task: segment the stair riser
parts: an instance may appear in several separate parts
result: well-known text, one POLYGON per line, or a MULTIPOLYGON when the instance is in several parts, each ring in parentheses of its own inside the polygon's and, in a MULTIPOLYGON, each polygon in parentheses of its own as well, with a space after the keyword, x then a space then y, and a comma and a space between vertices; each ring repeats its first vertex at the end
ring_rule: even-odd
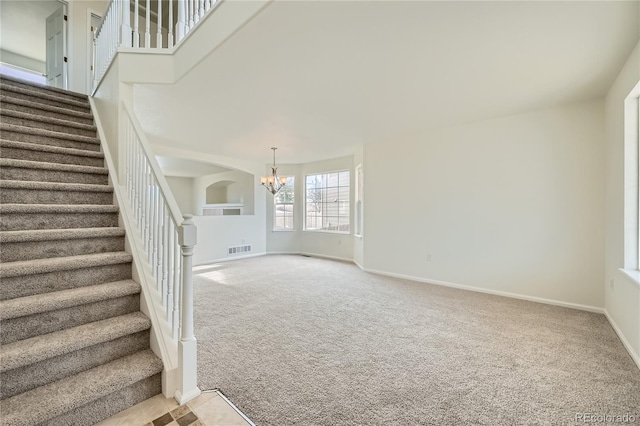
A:
POLYGON ((112 237, 106 237, 60 240, 19 242, 2 243, 2 249, 0 252, 0 262, 9 262, 70 256, 124 251, 124 236, 114 236, 112 237))
POLYGON ((47 273, 3 278, 0 282, 0 300, 4 300, 62 290, 123 280, 131 278, 131 263, 125 263, 62 271, 47 273))
POLYGON ((33 189, 27 189, 7 188, 0 188, 3 197, 0 197, 0 203, 5 204, 15 203, 16 204, 83 204, 106 205, 113 204, 113 192, 67 191, 62 190, 58 191, 33 189))
POLYGON ((149 347, 150 332, 146 330, 76 351, 12 370, 0 374, 0 399, 5 399, 18 394, 98 366, 145 349, 149 347))
POLYGON ((47 94, 66 99, 74 101, 87 102, 87 95, 78 96, 74 94, 67 93, 63 91, 51 90, 48 88, 39 88, 35 86, 3 78, 0 78, 0 86, 8 86, 15 87, 35 92, 47 94))
POLYGON ((18 118, 2 114, 0 119, 1 119, 3 123, 8 124, 53 131, 57 132, 90 137, 96 137, 96 131, 92 129, 85 129, 40 121, 18 118))
POLYGON ((62 213, 58 214, 52 213, 31 214, 5 213, 2 217, 0 224, 0 230, 5 231, 23 230, 62 229, 104 227, 118 227, 118 213, 62 213))
POLYGON ((2 103, 2 108, 8 110, 23 112, 33 114, 40 114, 49 116, 49 117, 72 121, 79 123, 92 125, 94 122, 93 118, 85 117, 79 117, 60 111, 51 111, 43 109, 32 108, 30 107, 17 104, 11 102, 11 99, 6 100, 8 101, 2 103))
POLYGON ((23 142, 42 145, 78 149, 96 152, 100 152, 100 146, 96 143, 78 141, 54 138, 42 135, 36 135, 24 133, 18 131, 6 130, 0 131, 0 136, 2 139, 19 142, 23 142))
POLYGON ((72 307, 3 321, 0 324, 2 331, 0 335, 0 344, 6 344, 36 336, 74 327, 101 320, 138 311, 140 307, 139 294, 126 296, 72 307))
POLYGON ((40 426, 66 426, 91 425, 152 397, 162 393, 161 374, 157 374, 135 383, 132 385, 110 394, 102 398, 78 408, 72 411, 42 423, 40 426))
POLYGON ((60 108, 68 109, 74 111, 89 113, 91 108, 87 102, 86 106, 72 105, 67 103, 62 100, 58 100, 46 99, 42 97, 37 96, 38 92, 35 92, 36 96, 32 96, 27 94, 14 92, 9 90, 5 90, 0 83, 0 94, 11 98, 24 100, 40 104, 54 106, 60 108))
POLYGON ((26 149, 2 147, 0 151, 1 158, 6 158, 33 161, 48 162, 52 163, 67 164, 81 165, 85 166, 104 167, 104 159, 91 157, 45 152, 26 149))
POLYGON ((26 168, 7 166, 2 166, 0 169, 0 179, 5 180, 36 181, 48 182, 71 183, 94 184, 106 185, 108 182, 108 177, 106 174, 88 173, 81 173, 66 171, 26 168))

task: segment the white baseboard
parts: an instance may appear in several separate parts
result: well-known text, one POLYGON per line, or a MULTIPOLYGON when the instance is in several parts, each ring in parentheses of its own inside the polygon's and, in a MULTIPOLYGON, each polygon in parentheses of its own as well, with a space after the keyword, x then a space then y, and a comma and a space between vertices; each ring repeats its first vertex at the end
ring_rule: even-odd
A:
POLYGON ((305 252, 300 252, 280 251, 278 252, 267 252, 266 255, 298 255, 318 258, 322 258, 326 259, 339 261, 351 263, 355 263, 356 262, 352 259, 342 257, 332 256, 317 253, 305 252))
POLYGON ((340 257, 321 254, 308 252, 300 252, 300 255, 326 259, 339 261, 351 263, 354 263, 354 260, 349 258, 340 257))
POLYGON ((268 253, 262 252, 258 252, 260 253, 256 253, 244 255, 228 257, 215 259, 204 260, 193 264, 194 267, 199 266, 208 265, 208 264, 225 262, 243 259, 257 257, 266 255, 268 253))
POLYGON ((353 262, 356 266, 357 266, 363 271, 364 271, 364 267, 354 259, 353 262))
POLYGON ((640 370, 640 354, 636 353, 634 349, 629 342, 613 318, 605 308, 604 314, 614 330, 626 349, 637 366, 640 370))
POLYGON ((487 289, 437 280, 429 279, 406 275, 370 269, 366 268, 364 271, 370 273, 404 279, 431 284, 471 291, 530 301, 575 309, 597 313, 604 314, 604 309, 598 307, 567 302, 550 299, 536 297, 501 291, 487 289))

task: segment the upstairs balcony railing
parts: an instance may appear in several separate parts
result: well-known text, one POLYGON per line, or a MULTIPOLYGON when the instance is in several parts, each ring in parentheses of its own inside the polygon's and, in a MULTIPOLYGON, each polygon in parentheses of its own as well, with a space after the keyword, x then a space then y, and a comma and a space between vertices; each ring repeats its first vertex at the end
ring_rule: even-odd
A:
POLYGON ((94 77, 93 88, 97 86, 109 67, 119 47, 142 49, 170 50, 179 44, 193 28, 197 26, 204 16, 212 10, 217 2, 212 0, 111 0, 109 6, 101 24, 94 33, 94 54, 93 63, 94 77))

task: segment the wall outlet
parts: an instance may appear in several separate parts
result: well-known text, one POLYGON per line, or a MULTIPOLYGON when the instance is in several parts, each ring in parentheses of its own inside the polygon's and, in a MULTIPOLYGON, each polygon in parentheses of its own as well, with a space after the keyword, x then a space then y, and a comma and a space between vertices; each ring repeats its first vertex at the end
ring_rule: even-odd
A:
POLYGON ((431 262, 432 260, 432 254, 428 253, 426 255, 426 261, 431 262))
POLYGON ((610 291, 613 292, 614 290, 614 286, 615 282, 613 278, 611 278, 609 283, 610 287, 610 291))

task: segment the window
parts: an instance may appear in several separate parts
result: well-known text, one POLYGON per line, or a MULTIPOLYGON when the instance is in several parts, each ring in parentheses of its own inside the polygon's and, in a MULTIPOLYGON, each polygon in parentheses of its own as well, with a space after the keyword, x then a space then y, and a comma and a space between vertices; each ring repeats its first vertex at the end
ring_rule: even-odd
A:
POLYGON ((340 171, 339 172, 311 175, 306 175, 305 231, 320 231, 346 233, 350 233, 350 171, 340 171))
POLYGON ((295 177, 287 177, 286 182, 280 190, 274 197, 274 230, 279 231, 290 230, 294 230, 294 189, 295 177))

